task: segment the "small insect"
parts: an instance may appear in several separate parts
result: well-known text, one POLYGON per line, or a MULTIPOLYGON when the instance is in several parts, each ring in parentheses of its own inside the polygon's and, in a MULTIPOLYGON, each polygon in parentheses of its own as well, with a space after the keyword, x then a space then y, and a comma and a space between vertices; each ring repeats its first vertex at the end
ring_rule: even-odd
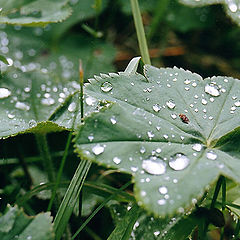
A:
POLYGON ((189 120, 185 114, 179 114, 180 119, 181 117, 182 122, 188 124, 189 122, 189 120))

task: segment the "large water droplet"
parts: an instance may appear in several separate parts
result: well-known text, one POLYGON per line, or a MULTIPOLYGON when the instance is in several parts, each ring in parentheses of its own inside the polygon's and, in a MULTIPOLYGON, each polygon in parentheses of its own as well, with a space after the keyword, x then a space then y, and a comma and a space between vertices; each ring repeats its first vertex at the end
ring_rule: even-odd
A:
POLYGON ((155 175, 160 175, 165 173, 166 171, 166 163, 161 159, 155 156, 151 156, 151 157, 145 160, 143 160, 142 165, 142 167, 147 173, 155 175))
POLYGON ((211 96, 215 96, 215 97, 220 95, 220 94, 216 86, 211 85, 207 84, 205 87, 205 92, 211 95, 211 96))
POLYGON ((176 105, 173 100, 170 100, 166 102, 167 107, 170 109, 174 109, 176 105))
POLYGON ((234 103, 234 104, 236 107, 240 107, 240 101, 239 100, 234 103))
POLYGON ((216 160, 217 156, 217 154, 213 151, 209 151, 209 153, 208 151, 206 155, 208 159, 212 160, 216 160))
POLYGON ((110 92, 112 89, 113 88, 111 83, 106 81, 107 82, 104 82, 101 86, 101 90, 104 92, 110 92))
POLYGON ((197 143, 193 145, 192 148, 194 150, 198 152, 200 152, 202 149, 202 145, 198 143, 197 143))
POLYGON ((113 160, 114 163, 118 165, 119 164, 121 163, 121 159, 117 157, 114 157, 113 160))
POLYGON ((5 88, 0 88, 0 99, 3 99, 9 97, 11 95, 11 91, 9 89, 5 88))
POLYGON ((238 8, 236 4, 234 2, 230 2, 228 6, 230 10, 230 11, 234 13, 237 12, 238 8))
POLYGON ((92 149, 92 151, 95 155, 99 155, 104 152, 104 147, 99 144, 95 145, 92 149))
POLYGON ((18 102, 20 101, 16 102, 15 107, 22 110, 27 111, 30 109, 30 108, 31 107, 26 104, 22 102, 18 102))
POLYGON ((169 166, 173 169, 179 171, 177 170, 182 170, 186 168, 189 164, 190 162, 189 158, 187 158, 184 154, 180 153, 178 153, 176 154, 170 158, 169 162, 169 166))
POLYGON ((159 187, 159 192, 162 194, 167 194, 168 190, 167 187, 163 186, 159 187))

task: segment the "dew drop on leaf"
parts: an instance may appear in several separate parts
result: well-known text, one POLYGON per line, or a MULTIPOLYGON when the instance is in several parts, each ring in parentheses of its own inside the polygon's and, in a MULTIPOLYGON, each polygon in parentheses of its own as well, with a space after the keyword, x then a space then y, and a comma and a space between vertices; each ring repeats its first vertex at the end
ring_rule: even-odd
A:
POLYGON ((192 148, 194 150, 198 152, 200 152, 202 149, 202 145, 198 143, 197 143, 193 145, 192 148))
POLYGON ((95 145, 92 149, 92 151, 95 155, 99 155, 104 152, 104 147, 99 144, 95 145))
POLYGON ((29 127, 34 127, 38 124, 37 123, 33 118, 32 120, 30 120, 28 124, 29 124, 29 127))
POLYGON ((174 109, 176 105, 173 100, 170 100, 166 102, 167 107, 170 109, 174 109))
POLYGON ((73 102, 69 104, 71 105, 68 106, 68 111, 70 112, 74 112, 76 109, 76 104, 77 103, 73 102))
POLYGON ((150 140, 151 139, 156 135, 152 132, 152 131, 148 131, 147 134, 150 140))
POLYGON ((142 154, 146 152, 146 149, 142 146, 140 149, 140 153, 142 154))
POLYGON ((185 169, 189 164, 190 162, 189 158, 187 158, 184 154, 180 153, 176 153, 174 156, 170 157, 169 164, 169 166, 173 169, 178 171, 181 170, 185 169))
POLYGON ((175 120, 177 117, 177 115, 175 114, 171 114, 171 118, 175 120))
POLYGON ((161 205, 165 205, 166 204, 166 200, 164 199, 160 199, 159 201, 158 199, 158 204, 161 205))
POLYGON ((15 105, 16 108, 21 110, 28 111, 30 108, 28 105, 22 102, 17 101, 15 105))
POLYGON ((154 104, 153 107, 152 107, 155 112, 159 112, 161 110, 161 106, 160 108, 159 104, 154 104))
POLYGON ((86 101, 86 104, 90 106, 92 106, 96 101, 96 99, 90 96, 88 96, 85 101, 86 101))
POLYGON ((228 6, 230 10, 230 11, 234 13, 237 12, 238 8, 236 4, 232 2, 230 2, 228 6))
POLYGON ((114 163, 118 165, 119 164, 121 163, 121 159, 117 157, 114 157, 113 160, 114 163))
POLYGON ((113 125, 117 123, 116 117, 114 116, 113 115, 110 119, 110 120, 113 125))
POLYGON ((53 98, 49 97, 50 98, 45 98, 41 99, 41 104, 48 106, 50 106, 54 104, 55 102, 55 100, 53 98))
POLYGON ((240 101, 239 100, 234 103, 234 104, 236 107, 240 107, 240 101))
POLYGON ((168 190, 167 187, 163 186, 159 187, 159 193, 162 194, 167 194, 168 190))
POLYGON ((11 95, 11 91, 9 89, 5 88, 0 88, 0 99, 3 99, 9 97, 11 95))
POLYGON ((202 101, 201 101, 203 105, 206 105, 207 104, 207 100, 206 99, 202 99, 202 101))
POLYGON ((166 171, 166 163, 161 159, 155 156, 152 156, 147 159, 143 160, 142 164, 142 168, 148 173, 154 175, 161 175, 165 173, 166 171))
POLYGON ((10 114, 10 113, 7 115, 9 119, 12 119, 16 116, 14 114, 10 114))
POLYGON ((113 88, 111 83, 106 81, 107 82, 104 82, 101 86, 101 90, 104 92, 110 92, 113 88))
POLYGON ((211 96, 215 96, 215 97, 220 95, 220 94, 216 86, 211 85, 207 84, 205 87, 205 92, 211 95, 211 96))
POLYGON ((213 151, 209 151, 209 153, 208 151, 206 155, 208 159, 212 160, 216 160, 217 156, 217 154, 213 151))

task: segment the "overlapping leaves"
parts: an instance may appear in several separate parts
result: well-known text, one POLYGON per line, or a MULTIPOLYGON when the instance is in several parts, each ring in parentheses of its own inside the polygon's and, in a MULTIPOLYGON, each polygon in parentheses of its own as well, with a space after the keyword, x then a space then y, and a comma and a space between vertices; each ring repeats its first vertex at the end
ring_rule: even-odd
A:
POLYGON ((156 215, 162 216, 172 214, 177 211, 182 212, 196 202, 201 197, 203 193, 221 174, 239 182, 239 170, 240 165, 239 158, 234 149, 229 149, 228 143, 230 135, 239 136, 239 128, 240 124, 239 115, 240 82, 236 79, 224 77, 214 77, 203 80, 199 75, 176 68, 157 69, 151 66, 145 66, 145 75, 124 73, 118 74, 104 75, 93 80, 86 87, 86 92, 93 97, 112 102, 111 107, 94 114, 85 120, 85 124, 80 129, 76 139, 76 148, 80 156, 87 158, 109 167, 117 168, 134 176, 135 185, 134 190, 139 203, 156 215))
POLYGON ((216 4, 223 4, 225 8, 226 13, 230 16, 231 19, 239 25, 240 25, 240 4, 239 0, 198 0, 178 0, 181 2, 187 5, 195 7, 196 6, 202 6, 216 4))
POLYGON ((69 0, 56 0, 52 1, 46 0, 33 0, 29 1, 25 0, 17 1, 19 0, 13 1, 9 1, 1 0, 0 3, 1 8, 0 23, 15 24, 19 25, 36 26, 43 26, 49 23, 61 22, 71 15, 71 8, 67 4, 69 0))
POLYGON ((44 239, 45 240, 53 240, 54 236, 52 222, 52 218, 49 213, 41 213, 34 217, 29 217, 24 214, 22 210, 15 206, 15 207, 8 206, 6 213, 0 217, 0 238, 3 240, 10 240, 18 238, 19 239, 40 240, 44 239))

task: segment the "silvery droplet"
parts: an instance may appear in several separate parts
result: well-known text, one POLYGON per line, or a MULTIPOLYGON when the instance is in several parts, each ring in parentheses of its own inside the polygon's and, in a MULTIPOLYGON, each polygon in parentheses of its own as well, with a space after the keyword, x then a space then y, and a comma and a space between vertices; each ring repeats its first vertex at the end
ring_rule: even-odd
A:
POLYGON ((161 175, 165 173, 166 171, 166 163, 161 159, 155 156, 151 156, 151 157, 145 160, 143 160, 142 165, 142 167, 147 173, 155 175, 161 175))
POLYGON ((216 160, 217 158, 217 154, 213 151, 209 151, 208 153, 207 151, 206 157, 211 160, 216 160))
POLYGON ((160 199, 159 201, 158 199, 158 204, 161 205, 165 205, 166 204, 166 200, 164 199, 160 199))
POLYGON ((85 101, 86 101, 86 104, 90 106, 92 106, 96 101, 96 99, 90 96, 88 96, 85 101))
POLYGON ((99 155, 104 152, 104 147, 99 144, 95 145, 92 149, 92 151, 95 155, 99 155))
POLYGON ((153 107, 152 107, 155 112, 159 112, 161 110, 161 106, 160 108, 159 104, 154 104, 153 107))
POLYGON ((163 186, 159 187, 159 192, 162 194, 167 194, 168 190, 167 187, 163 186))
POLYGON ((167 107, 170 109, 174 109, 176 105, 173 100, 170 100, 166 102, 167 107))
POLYGON ((194 150, 198 152, 200 152, 202 149, 202 145, 198 143, 197 143, 193 145, 192 148, 194 150))
POLYGON ((207 100, 206 99, 202 99, 202 104, 205 105, 207 104, 207 100))
POLYGON ((11 95, 11 91, 9 89, 5 88, 0 88, 0 99, 3 99, 9 97, 11 95))
POLYGON ((68 111, 70 112, 74 112, 76 109, 76 104, 77 103, 73 102, 69 104, 71 105, 68 106, 68 111))
POLYGON ((234 103, 234 104, 236 107, 240 107, 240 101, 239 100, 234 103))
POLYGON ((207 84, 205 87, 205 92, 211 95, 211 96, 215 96, 215 97, 220 95, 220 94, 216 86, 211 85, 207 84))
POLYGON ((235 13, 235 11, 236 13, 238 9, 237 5, 233 2, 229 2, 228 6, 231 12, 235 13))
POLYGON ((189 164, 190 162, 189 158, 187 158, 184 154, 180 153, 175 154, 174 156, 170 157, 169 164, 169 166, 173 169, 178 171, 181 170, 185 169, 189 164))
POLYGON ((55 102, 55 100, 54 99, 49 97, 50 98, 45 98, 41 99, 41 104, 48 106, 50 106, 54 104, 55 102))
POLYGON ((107 82, 104 82, 101 86, 101 90, 104 92, 110 92, 113 88, 111 83, 106 81, 107 82))
POLYGON ((91 133, 88 137, 88 138, 91 143, 94 139, 93 133, 92 135, 91 133))
POLYGON ((33 119, 29 121, 29 127, 35 127, 37 124, 37 122, 33 119))
POLYGON ((118 165, 119 164, 121 163, 121 159, 117 157, 114 157, 113 160, 114 163, 118 165))
POLYGON ((113 115, 110 119, 110 120, 113 125, 117 123, 116 117, 114 116, 113 115))
POLYGON ((12 119, 16 116, 14 114, 10 114, 10 113, 7 115, 9 119, 12 119))
POLYGON ((20 101, 16 102, 15 107, 22 110, 27 111, 31 108, 26 104, 22 102, 18 102, 20 101))
POLYGON ((150 139, 152 139, 155 135, 152 131, 148 131, 147 134, 150 139))
POLYGON ((175 114, 171 114, 171 118, 175 120, 177 117, 177 115, 175 114))

